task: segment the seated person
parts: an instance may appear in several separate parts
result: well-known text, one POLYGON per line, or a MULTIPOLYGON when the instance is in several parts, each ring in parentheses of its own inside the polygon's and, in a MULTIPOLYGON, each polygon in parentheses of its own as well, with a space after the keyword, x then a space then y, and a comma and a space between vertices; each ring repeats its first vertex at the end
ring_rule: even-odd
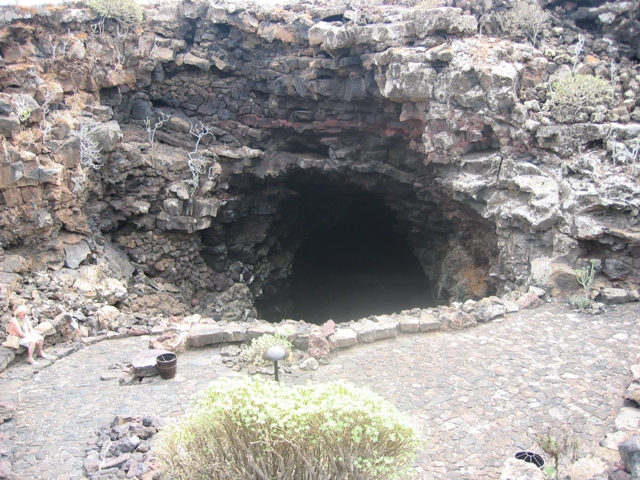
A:
POLYGON ((44 338, 34 330, 27 316, 28 310, 26 306, 22 305, 16 308, 14 312, 14 318, 12 318, 9 324, 9 334, 20 337, 20 345, 26 348, 28 353, 27 362, 33 365, 39 364, 33 358, 33 354, 37 346, 39 356, 43 358, 47 358, 43 350, 44 338))

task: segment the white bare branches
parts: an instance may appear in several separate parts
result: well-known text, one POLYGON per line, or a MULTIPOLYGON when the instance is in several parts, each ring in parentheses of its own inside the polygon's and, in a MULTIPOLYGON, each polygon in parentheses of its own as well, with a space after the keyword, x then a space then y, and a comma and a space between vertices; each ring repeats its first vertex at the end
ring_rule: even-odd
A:
POLYGON ((151 149, 153 150, 154 144, 155 133, 157 129, 162 127, 164 123, 165 123, 171 118, 163 113, 162 112, 160 119, 155 122, 152 127, 151 118, 147 117, 144 122, 148 136, 151 149))
POLYGON ((95 139, 94 134, 102 130, 101 126, 92 122, 82 123, 79 130, 73 130, 72 134, 78 138, 80 142, 80 162, 83 167, 91 168, 97 170, 101 168, 103 164, 101 153, 102 148, 100 148, 98 143, 95 139))
POLYGON ((617 140, 617 132, 610 132, 605 141, 606 141, 607 150, 611 151, 611 155, 614 165, 621 164, 634 164, 640 153, 640 139, 637 138, 633 140, 632 146, 629 146, 623 142, 617 140))
POLYGON ((577 65, 579 61, 579 58, 583 50, 585 43, 586 38, 584 34, 579 34, 578 37, 578 41, 574 48, 574 52, 575 52, 572 70, 572 73, 575 73, 575 70, 577 65))
POLYGON ((42 134, 42 141, 45 145, 47 141, 47 136, 50 132, 52 130, 52 126, 47 117, 50 111, 50 106, 52 102, 56 101, 59 97, 60 93, 57 89, 50 85, 45 84, 43 90, 44 101, 41 106, 42 112, 42 119, 40 123, 40 127, 42 134))
POLYGON ((209 134, 215 141, 215 135, 210 131, 210 127, 206 126, 201 122, 197 124, 191 124, 190 134, 196 137, 196 143, 193 151, 188 153, 188 164, 192 177, 184 182, 191 186, 190 196, 189 201, 192 201, 194 195, 199 185, 201 175, 205 173, 208 161, 198 150, 201 140, 209 134))
POLYGON ((210 127, 206 126, 201 122, 198 124, 191 124, 190 134, 196 137, 196 144, 193 153, 197 153, 200 141, 207 135, 211 135, 213 140, 215 140, 215 135, 210 131, 210 127))

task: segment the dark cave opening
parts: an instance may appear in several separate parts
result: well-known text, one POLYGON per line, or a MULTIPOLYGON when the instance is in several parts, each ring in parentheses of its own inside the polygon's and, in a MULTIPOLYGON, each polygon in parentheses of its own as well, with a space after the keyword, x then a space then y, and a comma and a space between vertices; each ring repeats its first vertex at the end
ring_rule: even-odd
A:
POLYGON ((261 317, 273 321, 280 321, 284 315, 320 325, 330 318, 338 323, 374 315, 387 314, 417 307, 426 308, 436 303, 431 293, 433 289, 404 233, 397 230, 398 222, 395 213, 386 205, 382 196, 351 186, 342 188, 322 182, 308 182, 297 184, 294 180, 286 186, 298 193, 291 201, 297 216, 295 242, 297 246, 288 283, 276 296, 256 302, 256 306, 261 317))

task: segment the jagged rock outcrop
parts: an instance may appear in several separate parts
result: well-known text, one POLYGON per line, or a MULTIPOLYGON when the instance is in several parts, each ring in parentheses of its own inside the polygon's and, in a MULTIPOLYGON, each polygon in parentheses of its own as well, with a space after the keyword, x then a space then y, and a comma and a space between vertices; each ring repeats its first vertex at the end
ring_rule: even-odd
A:
MULTIPOLYGON (((477 33, 484 12, 468 6, 412 10, 387 5, 354 17, 341 5, 277 8, 257 5, 188 2, 148 8, 143 26, 124 32, 114 20, 96 28, 93 13, 81 7, 2 8, 0 130, 5 138, 0 154, 0 246, 4 249, 0 290, 2 307, 6 313, 34 269, 50 269, 44 275, 104 304, 135 310, 149 308, 150 298, 173 297, 216 320, 243 321, 262 314, 283 319, 290 311, 294 259, 315 235, 345 218, 350 207, 373 197, 385 206, 427 279, 423 297, 434 303, 473 299, 536 285, 556 294, 579 288, 571 273, 589 258, 600 259, 597 287, 607 299, 611 288, 623 288, 627 299, 635 299, 639 277, 637 216, 640 202, 635 159, 620 163, 625 151, 632 155, 640 129, 639 82, 633 36, 615 52, 600 47, 612 26, 629 24, 628 11, 608 4, 590 9, 580 4, 575 12, 559 12, 540 47, 477 33), (553 81, 574 71, 611 78, 615 100, 612 108, 558 118, 545 104, 553 81), (126 271, 100 278, 101 289, 90 288, 78 277, 109 269, 107 254, 116 248, 125 254, 126 271), (600 26, 585 35, 584 49, 575 56, 576 34, 586 17, 600 26)), ((382 288, 380 279, 362 276, 356 281, 382 288)), ((61 295, 43 282, 42 291, 50 299, 61 295)), ((455 321, 462 325, 477 321, 462 314, 455 321)))

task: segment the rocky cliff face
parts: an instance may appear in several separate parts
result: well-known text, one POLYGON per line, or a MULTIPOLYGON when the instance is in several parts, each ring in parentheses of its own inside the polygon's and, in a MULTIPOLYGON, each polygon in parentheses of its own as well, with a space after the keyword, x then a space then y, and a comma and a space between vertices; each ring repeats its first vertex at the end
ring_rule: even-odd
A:
POLYGON ((635 31, 637 2, 609 3, 596 7, 572 5, 554 12, 557 17, 538 47, 495 36, 489 1, 483 12, 458 8, 409 8, 386 6, 360 11, 342 6, 283 7, 186 2, 147 9, 143 26, 124 28, 115 21, 102 22, 82 7, 3 8, 2 12, 0 88, 0 132, 4 137, 0 154, 0 245, 4 250, 1 294, 5 311, 34 270, 78 293, 78 278, 91 272, 118 278, 127 289, 117 296, 111 288, 97 296, 140 310, 149 309, 149 292, 174 293, 219 320, 257 315, 281 319, 320 309, 346 290, 357 292, 352 301, 375 304, 370 298, 399 296, 395 309, 477 298, 536 285, 558 295, 578 288, 573 271, 597 258, 597 288, 620 286, 634 299, 640 279, 639 187, 636 156, 640 127, 639 81, 634 34, 624 44, 611 37, 612 24, 635 31), (552 83, 573 72, 606 77, 615 89, 611 108, 596 107, 561 113, 545 107, 552 83), (243 306, 225 314, 225 305, 235 302, 243 306), (576 53, 579 32, 585 35, 582 50, 576 53), (310 295, 320 304, 308 305, 310 295))

